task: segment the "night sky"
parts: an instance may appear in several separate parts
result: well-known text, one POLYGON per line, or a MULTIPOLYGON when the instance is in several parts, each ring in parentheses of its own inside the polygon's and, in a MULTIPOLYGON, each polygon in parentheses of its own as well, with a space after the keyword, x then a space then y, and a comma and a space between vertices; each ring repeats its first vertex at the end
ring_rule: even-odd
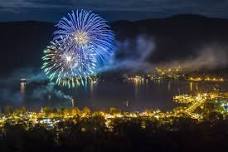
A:
POLYGON ((228 0, 111 0, 113 1, 107 0, 0 0, 0 21, 21 21, 25 20, 48 21, 56 21, 67 12, 70 10, 79 8, 90 9, 100 14, 107 19, 112 21, 115 20, 125 19, 130 20, 136 20, 148 18, 158 18, 165 17, 177 14, 197 14, 212 17, 224 18, 228 18, 228 0))

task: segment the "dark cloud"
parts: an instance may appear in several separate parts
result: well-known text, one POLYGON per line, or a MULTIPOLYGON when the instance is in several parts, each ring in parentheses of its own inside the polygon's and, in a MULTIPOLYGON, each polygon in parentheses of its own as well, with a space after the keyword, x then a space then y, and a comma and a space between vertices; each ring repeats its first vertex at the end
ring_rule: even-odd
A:
POLYGON ((103 0, 50 0, 0 0, 0 15, 2 20, 10 20, 10 18, 18 18, 19 21, 22 17, 30 19, 34 17, 34 20, 50 20, 51 17, 54 21, 59 14, 64 14, 68 10, 79 8, 91 9, 100 12, 106 11, 111 12, 111 18, 116 15, 115 12, 133 12, 132 15, 128 15, 119 16, 120 20, 122 16, 122 18, 131 19, 137 13, 141 14, 141 18, 150 17, 154 17, 167 16, 175 14, 185 14, 183 13, 199 14, 214 17, 228 18, 228 10, 226 9, 228 5, 228 0, 190 0, 186 1, 178 0, 115 0, 111 1, 103 0), (39 17, 35 16, 33 11, 36 11, 37 14, 40 14, 39 17), (149 11, 151 15, 147 15, 149 11), (145 16, 142 15, 146 12, 145 16), (17 15, 21 14, 22 16, 17 15))

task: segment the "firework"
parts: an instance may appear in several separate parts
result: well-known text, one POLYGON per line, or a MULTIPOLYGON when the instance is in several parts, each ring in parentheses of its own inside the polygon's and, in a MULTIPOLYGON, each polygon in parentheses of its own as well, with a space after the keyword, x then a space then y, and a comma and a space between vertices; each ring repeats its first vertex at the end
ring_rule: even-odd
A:
POLYGON ((77 11, 69 13, 67 17, 64 17, 59 21, 57 25, 56 24, 57 29, 54 33, 54 38, 52 39, 59 41, 60 43, 64 43, 66 42, 77 48, 81 48, 84 50, 89 51, 91 50, 87 48, 93 48, 97 57, 96 58, 98 59, 98 63, 103 64, 107 62, 109 60, 113 53, 113 44, 114 36, 112 31, 111 31, 109 26, 107 25, 105 20, 94 13, 90 11, 82 10, 77 10, 77 11))
POLYGON ((94 53, 87 54, 82 50, 75 51, 75 48, 70 47, 68 46, 64 46, 60 44, 57 42, 50 42, 50 43, 44 51, 44 55, 42 58, 44 62, 42 68, 50 80, 56 82, 56 84, 64 86, 73 87, 80 84, 84 85, 86 81, 90 79, 90 77, 96 74, 94 71, 96 70, 97 63, 94 53))
POLYGON ((44 51, 43 61, 44 61, 42 68, 50 80, 56 82, 56 84, 64 86, 73 87, 77 86, 81 84, 83 85, 95 75, 99 72, 102 67, 109 62, 113 54, 114 50, 114 36, 112 32, 104 19, 95 14, 90 11, 80 10, 70 12, 67 17, 63 17, 56 25, 57 29, 54 33, 54 37, 53 40, 50 44, 44 51))

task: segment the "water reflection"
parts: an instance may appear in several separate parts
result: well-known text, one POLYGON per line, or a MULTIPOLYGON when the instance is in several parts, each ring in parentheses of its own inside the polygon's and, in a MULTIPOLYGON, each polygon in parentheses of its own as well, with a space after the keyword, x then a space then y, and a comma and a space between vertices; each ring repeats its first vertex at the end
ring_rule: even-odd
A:
MULTIPOLYGON (((82 107, 87 106, 93 109, 102 109, 111 107, 115 107, 123 109, 132 110, 139 110, 153 108, 151 109, 158 108, 162 110, 168 110, 173 108, 178 105, 172 101, 173 96, 180 94, 208 91, 216 89, 224 90, 228 90, 228 86, 226 82, 222 83, 196 82, 191 82, 183 80, 147 80, 138 78, 136 79, 131 79, 127 81, 117 79, 107 80, 95 80, 90 83, 88 83, 86 87, 80 87, 72 89, 66 89, 53 86, 54 88, 48 90, 46 84, 33 84, 26 81, 20 81, 20 87, 18 90, 23 98, 22 106, 37 107, 37 108, 45 106, 58 107, 82 107), (43 91, 46 89, 47 91, 43 91)), ((1 105, 4 102, 0 102, 1 105)), ((7 104, 11 104, 9 101, 7 104)))
POLYGON ((172 90, 171 89, 171 81, 168 81, 168 91, 172 90))
POLYGON ((189 82, 189 88, 192 93, 193 90, 193 82, 189 82))
POLYGON ((25 93, 25 89, 27 81, 27 80, 23 78, 21 79, 20 80, 20 92, 23 97, 25 93))

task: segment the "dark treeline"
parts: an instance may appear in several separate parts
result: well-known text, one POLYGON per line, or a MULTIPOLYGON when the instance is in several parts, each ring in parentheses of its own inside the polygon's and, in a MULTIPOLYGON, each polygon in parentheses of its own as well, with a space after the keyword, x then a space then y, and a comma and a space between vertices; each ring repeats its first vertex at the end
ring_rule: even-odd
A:
MULTIPOLYGON (((105 122, 102 117, 97 116, 97 117, 81 119, 77 118, 58 123, 54 128, 50 129, 44 126, 38 125, 28 129, 22 124, 14 125, 6 124, 1 133, 0 140, 0 148, 1 152, 20 152, 25 151, 34 152, 42 152, 46 151, 51 152, 73 151, 86 152, 122 152, 120 151, 139 152, 166 151, 171 151, 175 152, 182 151, 186 152, 199 151, 228 151, 228 143, 227 145, 228 137, 228 120, 219 120, 211 118, 209 120, 200 123, 188 118, 175 118, 173 123, 167 123, 162 125, 156 120, 153 121, 141 118, 127 119, 122 119, 116 118, 113 122, 112 127, 113 125, 112 131, 108 130, 105 125, 105 122)), ((214 113, 212 117, 217 117, 214 113)))

